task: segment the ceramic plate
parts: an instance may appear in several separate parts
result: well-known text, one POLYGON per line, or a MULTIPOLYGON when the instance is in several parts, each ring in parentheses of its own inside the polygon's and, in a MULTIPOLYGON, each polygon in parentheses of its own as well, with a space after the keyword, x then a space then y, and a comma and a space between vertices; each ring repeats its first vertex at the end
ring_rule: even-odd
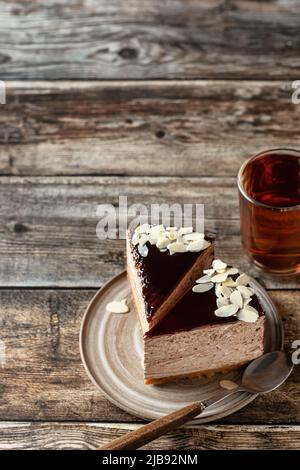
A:
MULTIPOLYGON (((211 378, 198 378, 187 380, 179 380, 172 383, 160 385, 145 385, 143 381, 142 361, 143 357, 143 346, 140 329, 136 313, 132 304, 130 291, 125 271, 114 278, 98 291, 88 307, 83 319, 80 334, 80 348, 82 360, 88 374, 94 384, 113 403, 130 414, 148 420, 157 418, 195 401, 202 401, 213 396, 217 396, 222 390, 219 385, 219 381, 225 378, 236 382, 240 380, 243 368, 231 372, 227 374, 218 374, 211 378), (126 297, 131 310, 129 314, 111 314, 106 311, 106 305, 113 300, 120 300, 126 297)), ((267 321, 267 335, 266 352, 281 349, 283 342, 283 333, 282 322, 275 306, 266 292, 254 279, 250 284, 254 286, 266 313, 267 321)), ((203 423, 216 420, 235 412, 254 400, 257 395, 250 394, 246 392, 239 392, 225 399, 221 403, 206 410, 198 417, 193 420, 194 423, 203 423)))

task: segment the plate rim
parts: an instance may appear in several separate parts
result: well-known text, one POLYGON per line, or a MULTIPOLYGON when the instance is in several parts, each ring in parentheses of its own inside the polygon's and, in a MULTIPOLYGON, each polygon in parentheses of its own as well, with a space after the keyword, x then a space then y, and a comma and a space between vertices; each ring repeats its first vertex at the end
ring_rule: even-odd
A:
MULTIPOLYGON (((127 276, 127 270, 123 270, 111 278, 100 287, 89 302, 82 317, 79 335, 79 346, 81 361, 89 378, 98 391, 100 391, 107 400, 129 415, 142 419, 144 421, 149 421, 157 418, 155 418, 141 414, 138 411, 130 409, 118 401, 106 392, 106 391, 95 378, 88 366, 84 351, 83 336, 86 323, 90 314, 93 310, 94 305, 102 294, 106 290, 114 283, 127 276)), ((183 427, 217 421, 242 409, 256 399, 259 395, 259 393, 249 393, 241 405, 233 411, 229 409, 219 413, 215 418, 214 415, 209 415, 205 418, 197 417, 194 418, 185 425, 183 427)), ((284 331, 282 319, 275 303, 266 290, 257 280, 249 276, 251 283, 258 285, 262 293, 267 296, 268 300, 276 314, 278 321, 279 332, 281 337, 280 346, 280 350, 282 350, 284 345, 284 331)))

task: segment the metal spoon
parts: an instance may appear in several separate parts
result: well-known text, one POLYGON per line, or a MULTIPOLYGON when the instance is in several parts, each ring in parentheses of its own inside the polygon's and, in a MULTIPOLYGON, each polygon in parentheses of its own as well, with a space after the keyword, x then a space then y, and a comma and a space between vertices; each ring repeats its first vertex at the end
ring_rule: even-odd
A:
POLYGON ((112 441, 98 450, 123 450, 136 449, 187 422, 201 413, 210 406, 218 403, 225 398, 237 392, 262 393, 270 392, 280 386, 288 377, 292 371, 293 367, 290 355, 282 351, 273 351, 262 356, 251 362, 244 371, 241 382, 241 386, 229 391, 223 391, 218 397, 209 399, 203 402, 197 402, 169 414, 156 420, 112 441))
POLYGON ((207 407, 217 403, 233 393, 245 391, 251 393, 267 393, 277 388, 284 383, 292 371, 293 365, 290 355, 282 351, 272 351, 274 352, 267 353, 254 360, 248 365, 243 374, 240 386, 221 395, 217 398, 212 398, 204 402, 205 410, 207 407))

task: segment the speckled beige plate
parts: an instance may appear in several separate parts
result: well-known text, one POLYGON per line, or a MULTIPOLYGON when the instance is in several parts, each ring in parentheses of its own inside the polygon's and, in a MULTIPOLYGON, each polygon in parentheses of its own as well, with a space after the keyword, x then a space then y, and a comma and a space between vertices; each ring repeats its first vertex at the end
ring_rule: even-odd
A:
MULTIPOLYGON (((189 380, 184 380, 162 385, 144 385, 143 380, 143 371, 142 367, 143 345, 137 317, 132 304, 130 291, 125 271, 105 285, 95 296, 88 307, 83 319, 80 334, 80 348, 82 360, 88 374, 94 384, 113 403, 129 413, 144 419, 154 419, 197 400, 204 400, 209 397, 217 396, 220 391, 219 381, 224 378, 238 382, 241 376, 242 368, 224 375, 219 373, 210 379, 200 378, 189 380), (131 312, 127 314, 111 314, 106 311, 106 304, 113 300, 120 300, 127 297, 131 312)), ((281 349, 283 342, 283 332, 281 319, 273 303, 264 289, 256 281, 251 281, 257 292, 266 312, 267 320, 267 351, 281 349)), ((195 418, 193 422, 202 423, 218 419, 235 412, 254 400, 257 395, 241 392, 235 394, 218 404, 203 412, 199 418, 195 418)))

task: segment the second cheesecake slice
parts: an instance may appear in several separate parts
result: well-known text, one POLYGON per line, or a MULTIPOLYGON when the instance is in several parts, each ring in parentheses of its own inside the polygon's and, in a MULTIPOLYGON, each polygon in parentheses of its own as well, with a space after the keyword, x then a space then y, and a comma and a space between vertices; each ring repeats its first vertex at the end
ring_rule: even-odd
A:
POLYGON ((178 229, 172 227, 166 228, 162 225, 152 226, 145 224, 127 232, 127 267, 128 275, 140 321, 143 330, 143 334, 148 333, 160 323, 192 287, 202 271, 211 265, 214 255, 213 239, 186 227, 178 229))

